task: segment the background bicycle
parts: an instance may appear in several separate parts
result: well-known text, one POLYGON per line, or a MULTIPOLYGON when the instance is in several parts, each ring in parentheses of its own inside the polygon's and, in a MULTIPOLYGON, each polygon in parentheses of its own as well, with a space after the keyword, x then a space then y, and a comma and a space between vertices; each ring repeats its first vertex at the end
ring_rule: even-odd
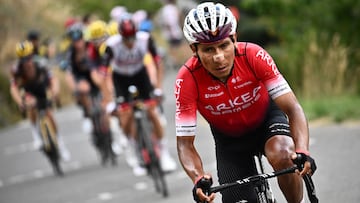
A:
POLYGON ((91 118, 93 126, 93 130, 92 135, 93 143, 95 147, 99 153, 101 160, 101 164, 104 166, 110 160, 112 165, 117 165, 116 156, 112 148, 112 140, 113 142, 112 133, 110 127, 110 121, 101 105, 101 94, 96 90, 92 90, 90 94, 91 102, 90 118, 91 118))
MULTIPOLYGON (((60 163, 61 158, 59 148, 59 141, 57 137, 57 130, 54 124, 54 121, 50 118, 48 113, 48 109, 52 107, 52 101, 45 98, 41 99, 37 98, 35 103, 37 118, 36 123, 38 131, 40 135, 42 141, 42 145, 41 150, 49 161, 54 171, 55 175, 62 176, 64 175, 64 173, 60 163)), ((29 108, 31 107, 26 107, 29 108)))
POLYGON ((149 120, 147 113, 146 104, 145 102, 137 98, 138 92, 136 86, 129 86, 129 91, 132 97, 131 106, 132 106, 137 137, 137 149, 140 159, 142 163, 146 168, 148 173, 153 180, 156 191, 160 193, 164 197, 168 197, 168 188, 167 183, 165 179, 165 174, 160 165, 160 149, 155 140, 155 138, 152 132, 152 127, 149 120))

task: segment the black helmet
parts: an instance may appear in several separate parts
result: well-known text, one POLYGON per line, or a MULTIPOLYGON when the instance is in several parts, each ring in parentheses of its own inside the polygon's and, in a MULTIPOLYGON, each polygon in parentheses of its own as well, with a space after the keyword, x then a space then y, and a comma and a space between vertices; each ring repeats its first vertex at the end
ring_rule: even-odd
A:
POLYGON ((33 41, 34 40, 39 40, 40 36, 40 32, 36 30, 30 30, 27 34, 27 40, 33 41))
POLYGON ((79 40, 83 38, 83 31, 80 29, 73 29, 69 31, 68 34, 69 38, 73 41, 75 41, 79 40))

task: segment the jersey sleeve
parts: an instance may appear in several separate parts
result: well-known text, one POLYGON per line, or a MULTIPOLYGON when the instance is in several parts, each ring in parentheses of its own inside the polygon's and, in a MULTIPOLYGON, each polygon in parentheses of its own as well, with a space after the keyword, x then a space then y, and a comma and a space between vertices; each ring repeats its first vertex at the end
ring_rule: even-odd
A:
POLYGON ((266 87, 272 99, 274 99, 282 95, 292 91, 289 85, 283 76, 278 69, 273 59, 268 52, 261 47, 255 44, 248 43, 246 49, 246 56, 249 63, 254 72, 254 73, 258 80, 262 81, 266 87))
POLYGON ((195 135, 196 128, 197 114, 197 108, 196 104, 197 98, 197 88, 194 80, 190 72, 183 66, 179 71, 175 83, 174 93, 176 101, 175 124, 176 122, 176 136, 191 136, 195 135))

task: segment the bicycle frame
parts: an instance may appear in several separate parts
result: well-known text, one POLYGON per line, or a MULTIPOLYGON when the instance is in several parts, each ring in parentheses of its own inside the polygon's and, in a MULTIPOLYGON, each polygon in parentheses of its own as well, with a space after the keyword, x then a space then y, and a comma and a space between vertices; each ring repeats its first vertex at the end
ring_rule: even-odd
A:
MULTIPOLYGON (((269 181, 267 180, 266 180, 260 185, 263 185, 263 187, 259 187, 261 186, 255 188, 258 195, 258 199, 263 199, 264 201, 265 202, 274 203, 276 202, 271 186, 269 181)), ((257 174, 263 174, 265 173, 263 159, 263 154, 259 152, 258 154, 254 156, 254 159, 256 164, 257 174)))

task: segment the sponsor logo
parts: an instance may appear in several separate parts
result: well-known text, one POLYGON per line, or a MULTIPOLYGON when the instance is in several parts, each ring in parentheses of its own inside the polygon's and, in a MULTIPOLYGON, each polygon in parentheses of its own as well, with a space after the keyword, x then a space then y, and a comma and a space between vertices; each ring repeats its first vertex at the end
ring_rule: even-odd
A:
POLYGON ((248 81, 246 82, 236 86, 234 86, 234 89, 239 89, 248 85, 252 84, 254 82, 250 81, 248 81))
POLYGON ((267 65, 271 67, 273 72, 275 75, 279 75, 280 74, 273 59, 271 57, 265 50, 262 49, 260 50, 256 53, 256 57, 259 58, 260 58, 267 63, 267 65))
POLYGON ((232 99, 230 99, 226 102, 223 102, 219 104, 215 105, 209 105, 205 106, 205 109, 209 110, 213 115, 221 115, 231 113, 238 112, 249 107, 257 101, 258 101, 261 95, 260 95, 259 91, 261 88, 261 86, 257 86, 251 91, 247 92, 232 99))
POLYGON ((217 86, 209 86, 207 89, 210 91, 216 90, 220 89, 220 85, 215 85, 217 86))
POLYGON ((236 83, 241 81, 241 78, 238 76, 234 78, 232 78, 231 83, 235 84, 236 83))
POLYGON ((177 79, 175 82, 175 92, 174 92, 176 100, 176 109, 175 118, 178 119, 179 119, 180 113, 180 102, 178 100, 179 98, 182 85, 183 79, 177 79))
POLYGON ((210 94, 205 94, 205 98, 209 98, 218 97, 225 94, 223 93, 225 92, 218 92, 220 93, 210 94))

